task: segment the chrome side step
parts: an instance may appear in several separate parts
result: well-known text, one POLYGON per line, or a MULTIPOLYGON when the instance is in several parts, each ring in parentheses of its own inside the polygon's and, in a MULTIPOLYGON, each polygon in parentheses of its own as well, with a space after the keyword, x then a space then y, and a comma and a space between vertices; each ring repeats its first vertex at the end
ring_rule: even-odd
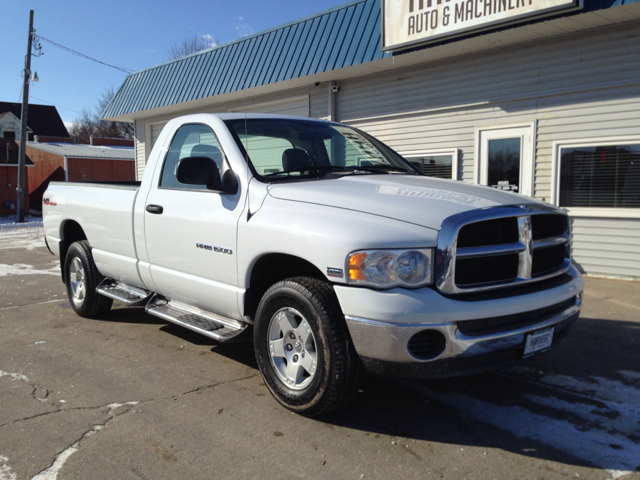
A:
POLYGON ((227 317, 222 316, 190 306, 176 302, 168 301, 163 297, 159 295, 154 295, 144 308, 148 313, 221 342, 228 342, 237 337, 245 331, 248 325, 227 317))
POLYGON ((96 289, 97 293, 102 295, 124 303, 128 306, 135 306, 144 305, 152 295, 152 293, 143 289, 124 284, 108 278, 105 278, 96 289))

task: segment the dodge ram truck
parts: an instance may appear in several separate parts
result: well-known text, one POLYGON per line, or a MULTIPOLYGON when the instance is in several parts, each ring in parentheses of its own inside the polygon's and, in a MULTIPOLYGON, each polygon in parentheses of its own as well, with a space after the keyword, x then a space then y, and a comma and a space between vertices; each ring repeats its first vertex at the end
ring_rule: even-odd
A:
POLYGON ((289 116, 250 114, 195 114, 169 120, 152 148, 140 183, 51 183, 44 196, 43 214, 47 247, 61 260, 61 272, 72 307, 79 316, 94 318, 105 315, 114 300, 133 306, 145 306, 146 312, 224 343, 252 337, 259 370, 275 400, 292 411, 313 417, 340 407, 353 397, 364 371, 396 377, 431 378, 471 373, 550 350, 579 317, 584 282, 570 258, 570 222, 565 212, 544 202, 493 188, 424 176, 418 168, 369 134, 339 123, 289 116))

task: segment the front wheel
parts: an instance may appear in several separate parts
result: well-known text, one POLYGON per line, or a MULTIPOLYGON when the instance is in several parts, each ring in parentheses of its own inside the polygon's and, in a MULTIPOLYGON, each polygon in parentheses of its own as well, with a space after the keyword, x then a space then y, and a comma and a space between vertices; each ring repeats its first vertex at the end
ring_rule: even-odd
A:
POLYGON ((84 240, 73 243, 68 249, 65 261, 65 277, 67 290, 70 303, 75 312, 80 316, 88 318, 97 318, 110 310, 113 300, 97 293, 96 289, 103 278, 95 266, 88 241, 84 240))
POLYGON ((266 384, 277 401, 292 411, 309 416, 316 416, 336 409, 347 403, 355 395, 361 374, 361 365, 351 341, 334 291, 328 283, 305 277, 296 277, 276 283, 264 295, 258 307, 254 332, 254 343, 257 362, 266 384))

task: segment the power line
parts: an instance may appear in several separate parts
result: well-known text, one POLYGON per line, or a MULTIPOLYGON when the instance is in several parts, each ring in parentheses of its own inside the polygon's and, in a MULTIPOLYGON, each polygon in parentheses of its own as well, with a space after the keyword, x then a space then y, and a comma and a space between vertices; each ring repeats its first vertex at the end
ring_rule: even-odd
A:
POLYGON ((34 36, 51 44, 67 52, 78 56, 101 64, 121 71, 127 73, 131 73, 134 71, 132 70, 121 67, 116 66, 109 64, 88 56, 64 46, 43 37, 39 35, 34 35, 34 36))
POLYGON ((31 98, 42 101, 55 106, 58 108, 60 108, 74 112, 82 115, 82 112, 77 111, 60 105, 55 105, 54 103, 47 100, 36 97, 37 96, 30 95, 30 99, 31 98))

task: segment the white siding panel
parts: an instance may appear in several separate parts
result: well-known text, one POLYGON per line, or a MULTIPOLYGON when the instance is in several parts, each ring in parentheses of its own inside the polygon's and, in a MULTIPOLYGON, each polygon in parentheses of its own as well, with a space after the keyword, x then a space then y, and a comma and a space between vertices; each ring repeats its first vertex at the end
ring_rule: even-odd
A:
POLYGON ((328 101, 329 103, 328 85, 324 83, 319 85, 310 91, 310 116, 315 118, 328 119, 329 114, 328 101))
POLYGON ((640 279, 640 219, 620 219, 580 217, 572 219, 573 249, 573 258, 587 274, 598 276, 619 276, 640 279))
POLYGON ((134 140, 135 150, 136 172, 136 180, 141 181, 144 172, 144 168, 146 164, 145 145, 145 127, 144 123, 135 122, 134 127, 134 140))
POLYGON ((151 147, 152 149, 158 139, 160 134, 166 123, 162 123, 160 124, 155 124, 151 125, 151 147))
POLYGON ((636 82, 640 75, 640 50, 638 46, 640 35, 638 23, 598 31, 568 36, 560 40, 533 42, 529 45, 447 60, 343 83, 339 96, 338 116, 341 122, 388 114, 440 107, 463 106, 470 103, 507 100, 548 94, 559 89, 585 89, 611 82, 636 82))
POLYGON ((144 173, 147 161, 147 153, 150 152, 164 126, 167 123, 150 124, 150 130, 151 136, 147 140, 146 135, 147 126, 144 122, 137 121, 135 124, 135 139, 136 161, 136 170, 137 180, 141 181, 144 173))
POLYGON ((289 100, 290 99, 286 99, 270 102, 266 102, 262 104, 252 102, 240 107, 233 107, 228 109, 229 112, 237 112, 266 113, 301 116, 308 117, 310 109, 309 104, 309 99, 308 95, 304 95, 304 96, 289 100))

